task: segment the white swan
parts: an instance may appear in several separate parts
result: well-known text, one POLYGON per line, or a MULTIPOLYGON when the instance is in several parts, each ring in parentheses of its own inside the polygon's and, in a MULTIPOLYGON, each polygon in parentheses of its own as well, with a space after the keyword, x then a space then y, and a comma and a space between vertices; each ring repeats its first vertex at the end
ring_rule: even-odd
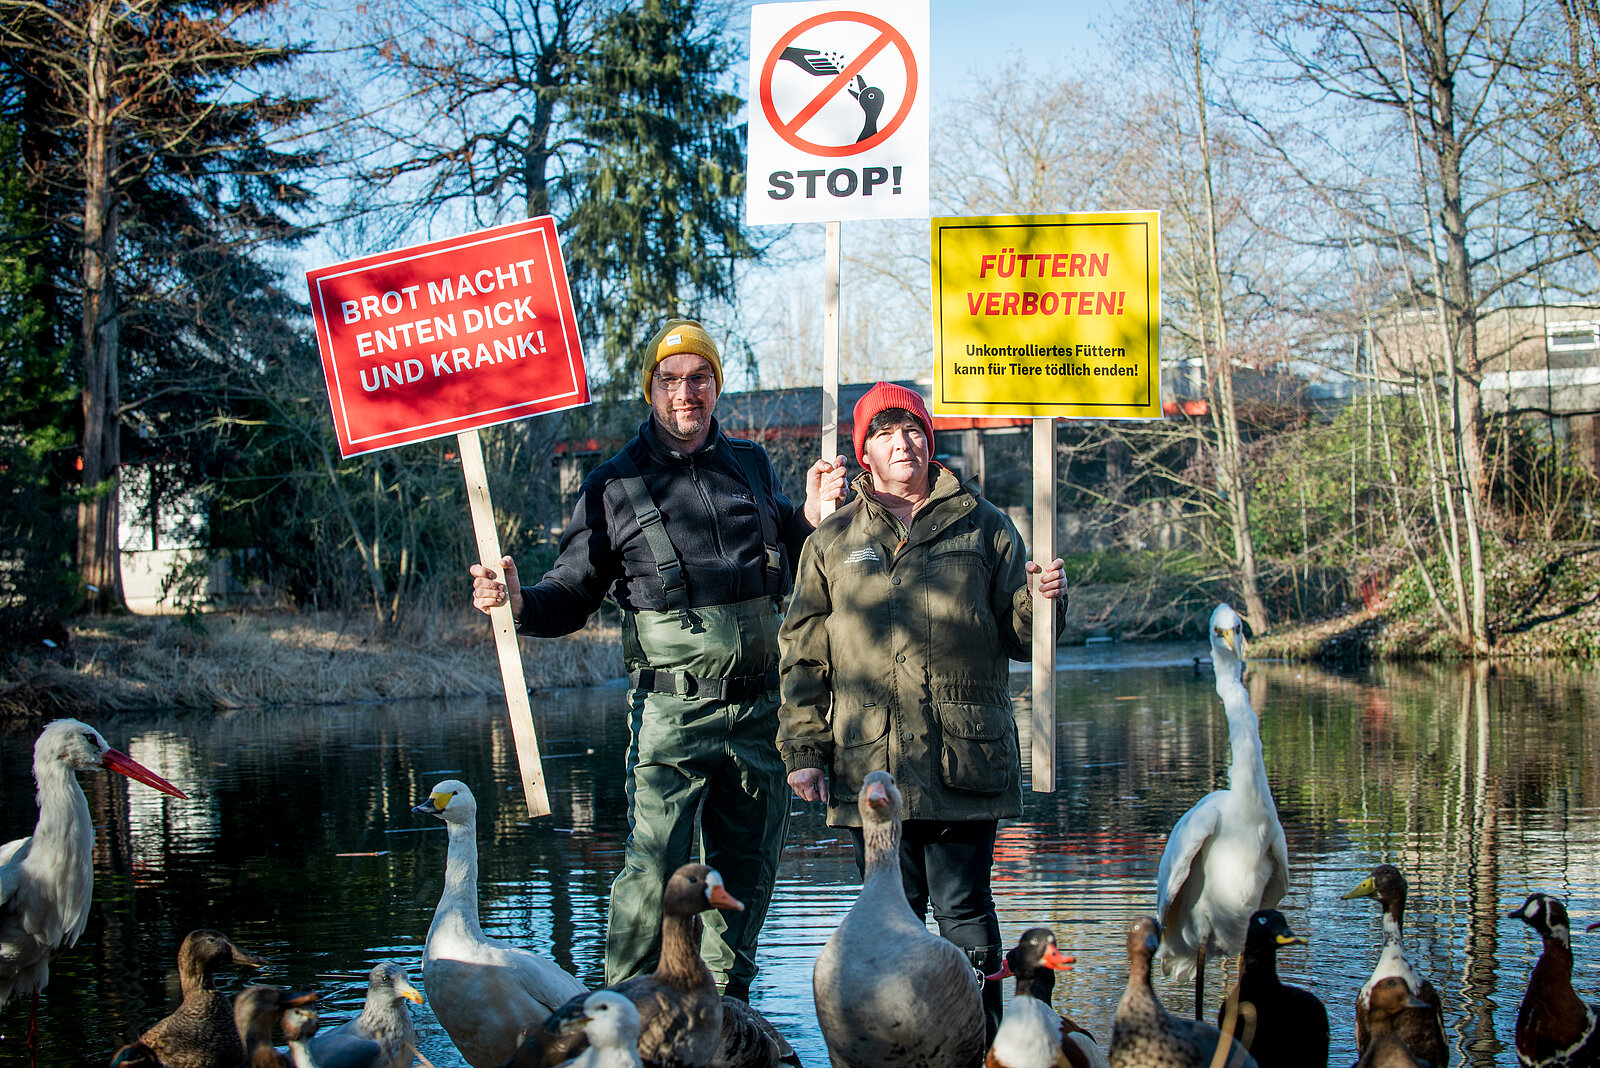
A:
POLYGON ((424 987, 436 1017, 471 1068, 497 1068, 515 1053, 523 1032, 544 1020, 557 1006, 586 991, 581 983, 548 958, 485 936, 479 925, 477 893, 478 857, 475 826, 477 807, 472 791, 457 779, 438 782, 427 799, 412 810, 438 817, 448 827, 448 852, 444 889, 428 932, 423 958, 424 987))

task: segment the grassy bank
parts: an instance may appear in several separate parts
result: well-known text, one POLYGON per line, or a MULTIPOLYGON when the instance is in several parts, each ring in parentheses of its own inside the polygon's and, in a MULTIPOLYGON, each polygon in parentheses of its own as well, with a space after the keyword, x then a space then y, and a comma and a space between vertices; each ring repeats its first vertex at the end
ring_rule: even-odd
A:
MULTIPOLYGON (((67 642, 26 652, 0 668, 0 725, 23 730, 60 715, 91 719, 132 709, 175 709, 213 712, 256 707, 503 693, 492 637, 485 619, 475 612, 411 621, 402 637, 380 634, 369 621, 302 614, 218 614, 192 618, 124 617, 83 620, 71 626, 67 642)), ((591 684, 623 673, 618 628, 597 625, 563 639, 522 639, 527 683, 534 689, 591 684)))
MULTIPOLYGON (((1600 545, 1526 544, 1492 547, 1487 558, 1488 620, 1496 657, 1600 660, 1600 545)), ((1460 650, 1433 610, 1420 571, 1413 566, 1398 577, 1371 602, 1326 619, 1274 629, 1252 642, 1252 655, 1340 663, 1374 660, 1449 659, 1461 656, 1460 650)), ((1442 568, 1431 573, 1437 589, 1449 591, 1442 568)))

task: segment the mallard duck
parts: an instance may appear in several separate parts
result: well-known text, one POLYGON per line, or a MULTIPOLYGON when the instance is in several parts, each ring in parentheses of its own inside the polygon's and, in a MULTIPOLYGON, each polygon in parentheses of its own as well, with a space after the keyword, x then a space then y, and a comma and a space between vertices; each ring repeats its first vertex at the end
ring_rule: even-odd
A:
POLYGON ((1106 1058, 1089 1032, 1050 1006, 1055 970, 1069 970, 1073 959, 1061 953, 1051 929, 1040 927, 1025 931, 1017 945, 1006 953, 1000 972, 984 977, 989 982, 1015 976, 1015 993, 985 1060, 985 1068, 1105 1068, 1106 1058))
MULTIPOLYGON (((1262 1068, 1325 1068, 1328 1060, 1330 1030, 1326 1007, 1309 991, 1281 983, 1276 969, 1277 953, 1282 946, 1306 944, 1306 940, 1294 934, 1283 915, 1273 908, 1253 913, 1246 938, 1243 969, 1239 978, 1239 1006, 1251 1005, 1252 1024, 1248 1040, 1244 1040, 1245 1030, 1239 1030, 1240 1039, 1262 1068)), ((1219 1010, 1219 1025, 1224 1021, 1226 1009, 1219 1010)))
POLYGON ((1249 918, 1257 909, 1274 907, 1289 885, 1287 848, 1264 765, 1258 720, 1242 680, 1245 646, 1242 621, 1226 603, 1215 608, 1209 626, 1216 690, 1224 704, 1232 749, 1228 788, 1208 794, 1178 820, 1166 843, 1157 876, 1157 910, 1164 935, 1159 954, 1164 974, 1195 982, 1195 1017, 1203 1014, 1204 961, 1209 953, 1239 954, 1244 947, 1249 918))
POLYGON ((1151 980, 1151 963, 1161 941, 1161 925, 1152 917, 1141 917, 1133 923, 1128 936, 1129 978, 1115 1014, 1109 1056, 1110 1068, 1219 1068, 1258 1068, 1257 1063, 1232 1037, 1224 1039, 1219 1030, 1206 1023, 1167 1014, 1157 998, 1151 980), (1215 1056, 1218 1046, 1226 1042, 1228 1054, 1219 1060, 1215 1056))
POLYGON ((366 996, 360 1014, 337 1027, 320 1031, 309 1047, 320 1068, 410 1068, 415 1059, 415 1033, 406 1002, 423 1004, 423 996, 410 982, 405 968, 393 961, 375 965, 369 974, 366 996))
POLYGON ((858 799, 865 843, 866 871, 860 895, 820 953, 813 972, 814 1000, 824 1039, 834 1068, 896 1068, 918 1066, 965 1068, 981 1063, 985 1053, 985 1027, 977 978, 964 952, 949 941, 930 932, 908 905, 901 877, 899 857, 903 800, 893 777, 883 770, 867 774, 858 799))
POLYGON ((1430 1062, 1418 1059, 1397 1032, 1398 1023, 1408 1013, 1426 1010, 1428 1006, 1413 995, 1400 976, 1390 976, 1374 984, 1369 1001, 1370 1040, 1356 1068, 1430 1068, 1430 1062))
MULTIPOLYGON (((713 976, 698 951, 703 928, 698 915, 709 908, 743 909, 743 905, 727 893, 720 874, 702 863, 682 865, 669 879, 663 898, 662 949, 655 971, 605 988, 627 998, 636 1007, 640 1019, 639 1052, 645 1065, 680 1068, 705 1068, 713 1064, 722 1040, 724 1003, 713 976)), ((556 1009, 542 1024, 531 1028, 507 1068, 549 1068, 576 1056, 588 1045, 585 1029, 570 1022, 585 1013, 587 991, 556 1009)))
POLYGON ((1430 981, 1420 976, 1408 960, 1403 945, 1403 926, 1408 884, 1398 869, 1388 864, 1379 864, 1369 876, 1342 897, 1346 899, 1375 896, 1382 910, 1383 944, 1375 970, 1358 995, 1356 1003, 1356 1037, 1358 1053, 1366 1050, 1371 1031, 1369 1020, 1371 993, 1376 984, 1393 975, 1402 978, 1411 994, 1431 1008, 1426 1010, 1411 1008, 1400 1013, 1395 1023, 1395 1031, 1414 1055, 1438 1068, 1448 1065, 1449 1049, 1444 1036, 1441 997, 1430 981))
POLYGON ((1515 1046, 1520 1064, 1532 1068, 1591 1068, 1600 1064, 1600 1005, 1585 1003, 1574 990, 1571 980, 1573 963, 1568 915, 1562 901, 1540 892, 1529 895, 1522 907, 1508 914, 1508 918, 1520 919, 1540 934, 1544 948, 1529 977, 1528 985, 1520 1005, 1515 1028, 1515 1046))
POLYGON ((428 932, 423 957, 423 979, 435 1016, 471 1068, 497 1068, 516 1052, 524 1031, 549 1015, 554 1008, 586 993, 582 984, 550 959, 484 935, 479 925, 477 891, 478 853, 475 828, 477 808, 474 794, 459 780, 443 780, 413 810, 442 820, 448 828, 448 850, 444 889, 428 932))
POLYGON ((234 1007, 236 1027, 246 1051, 245 1065, 249 1068, 293 1068, 291 1061, 276 1050, 272 1042, 272 1030, 287 1010, 311 1005, 319 995, 312 991, 291 991, 263 985, 250 986, 237 996, 234 1007))
POLYGON ((182 1002, 172 1013, 146 1030, 134 1045, 149 1050, 150 1062, 133 1061, 134 1050, 127 1046, 119 1055, 118 1064, 159 1063, 169 1068, 235 1068, 245 1059, 245 1050, 236 1027, 232 1001, 215 988, 213 979, 216 969, 225 964, 254 968, 264 967, 264 959, 237 946, 220 931, 201 929, 189 932, 180 945, 177 956, 182 1002))

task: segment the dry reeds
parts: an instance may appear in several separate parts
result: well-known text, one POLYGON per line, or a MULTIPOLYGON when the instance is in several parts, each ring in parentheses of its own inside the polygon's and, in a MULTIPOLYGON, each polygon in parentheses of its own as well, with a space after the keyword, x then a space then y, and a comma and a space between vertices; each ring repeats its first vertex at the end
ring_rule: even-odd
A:
MULTIPOLYGON (((170 708, 209 710, 503 693, 493 641, 483 616, 454 611, 437 615, 428 626, 409 626, 404 637, 384 636, 367 621, 284 613, 203 616, 189 622, 171 618, 127 618, 91 621, 74 628, 67 654, 44 664, 18 663, 0 682, 0 721, 17 719, 17 727, 46 718, 132 708, 170 708)), ((528 686, 536 689, 591 684, 623 674, 619 635, 616 627, 592 627, 562 639, 522 639, 528 686)))

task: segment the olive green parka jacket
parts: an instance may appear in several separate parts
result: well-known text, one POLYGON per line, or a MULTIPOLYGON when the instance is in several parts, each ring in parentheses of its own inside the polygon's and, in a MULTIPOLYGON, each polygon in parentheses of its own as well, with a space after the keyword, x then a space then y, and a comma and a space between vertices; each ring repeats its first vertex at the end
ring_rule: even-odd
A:
POLYGON ((858 826, 857 795, 868 772, 882 768, 893 774, 905 801, 907 818, 945 820, 1012 818, 1021 815, 1020 760, 1016 726, 1008 690, 1010 660, 1030 658, 1032 607, 1025 568, 1026 548, 1007 515, 966 488, 947 469, 932 465, 930 499, 915 512, 903 543, 898 522, 870 493, 870 473, 856 479, 856 496, 824 521, 804 544, 791 603, 779 634, 782 703, 777 741, 787 769, 825 768, 830 783, 829 825, 858 826))

